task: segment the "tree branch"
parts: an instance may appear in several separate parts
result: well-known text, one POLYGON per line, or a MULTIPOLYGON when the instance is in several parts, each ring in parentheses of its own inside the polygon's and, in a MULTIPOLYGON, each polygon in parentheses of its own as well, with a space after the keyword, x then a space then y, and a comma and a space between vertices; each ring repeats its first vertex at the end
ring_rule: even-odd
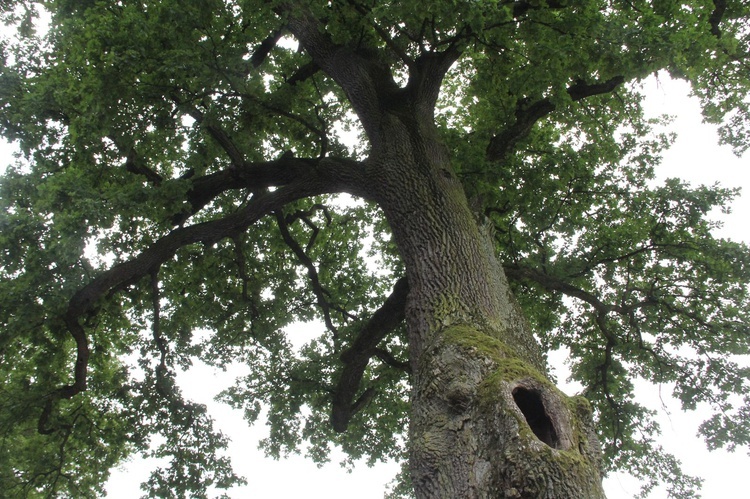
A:
MULTIPOLYGON (((536 122, 556 110, 556 105, 548 99, 542 99, 530 104, 527 100, 518 103, 515 113, 515 121, 503 131, 491 139, 486 152, 488 159, 492 161, 501 161, 511 152, 517 143, 528 135, 536 122)), ((580 80, 567 89, 567 93, 574 102, 593 96, 612 92, 625 81, 624 77, 616 76, 604 82, 591 84, 587 84, 580 80)))
MULTIPOLYGON (((333 395, 331 420, 334 430, 343 433, 352 417, 363 405, 353 402, 358 391, 365 370, 371 357, 382 354, 383 350, 378 349, 377 345, 404 320, 406 299, 409 289, 407 279, 403 277, 396 281, 392 293, 362 328, 350 347, 343 352, 340 357, 344 365, 333 395)), ((359 401, 366 399, 375 393, 366 391, 359 401)), ((385 362, 392 366, 392 362, 385 362)))
POLYGON ((232 163, 236 168, 246 163, 243 155, 232 140, 222 128, 217 125, 210 123, 206 123, 204 115, 199 109, 191 106, 187 111, 189 115, 205 128, 214 140, 222 147, 229 157, 232 163))
POLYGON ((282 35, 282 30, 277 30, 262 41, 252 54, 250 61, 253 68, 258 68, 265 60, 272 49, 276 46, 282 35))
POLYGON ((641 301, 625 305, 617 305, 607 304, 603 302, 595 295, 570 284, 561 279, 528 267, 523 267, 519 265, 504 265, 503 268, 508 278, 520 281, 525 280, 535 282, 550 291, 557 291, 585 302, 592 306, 598 315, 604 316, 611 312, 626 316, 634 310, 648 306, 656 305, 657 301, 650 296, 641 301))
POLYGON ((287 4, 284 9, 288 15, 288 29, 296 37, 315 63, 343 89, 369 136, 377 136, 378 128, 380 122, 379 97, 387 88, 393 93, 399 90, 387 68, 376 62, 374 58, 369 58, 346 47, 335 44, 323 28, 319 20, 308 10, 296 4, 287 4))
POLYGON ((192 186, 188 192, 187 199, 190 206, 186 212, 175 215, 172 221, 176 225, 182 224, 191 216, 199 211, 217 196, 229 190, 246 188, 257 192, 270 187, 280 187, 311 180, 319 183, 329 177, 335 186, 334 190, 326 192, 343 192, 368 198, 364 182, 360 177, 361 165, 357 161, 340 158, 326 158, 308 159, 296 158, 290 155, 283 155, 278 159, 273 161, 252 163, 244 162, 240 165, 198 178, 192 179, 192 186))
POLYGON ((424 115, 432 119, 436 103, 439 96, 443 79, 450 68, 460 57, 463 52, 456 46, 452 46, 442 52, 426 52, 419 56, 411 67, 407 89, 410 90, 419 111, 424 115))
POLYGON ((58 400, 71 398, 87 389, 87 371, 90 352, 87 337, 81 322, 82 317, 93 314, 100 301, 146 276, 155 274, 160 265, 168 261, 181 247, 200 242, 212 244, 227 237, 232 237, 244 231, 261 218, 291 202, 311 196, 342 192, 358 191, 353 180, 357 173, 348 170, 349 163, 337 164, 336 160, 320 160, 317 167, 304 170, 297 179, 274 191, 255 195, 245 207, 234 213, 223 218, 186 227, 177 228, 152 244, 136 256, 107 270, 76 292, 70 300, 63 320, 66 327, 76 344, 76 358, 73 384, 63 386, 48 395, 38 422, 39 433, 52 433, 57 429, 48 427, 48 422, 58 400))
POLYGON ((283 241, 291 249, 298 259, 307 270, 308 276, 319 307, 322 311, 326 326, 336 337, 338 334, 338 330, 333 323, 331 317, 331 308, 344 312, 346 312, 341 309, 332 305, 327 298, 330 294, 322 285, 319 278, 317 270, 314 263, 290 233, 286 219, 279 210, 274 213, 283 241))
POLYGON ((718 38, 722 37, 722 33, 720 28, 720 24, 726 10, 727 4, 726 0, 714 0, 713 3, 715 8, 712 12, 709 18, 709 23, 711 27, 711 33, 718 38))

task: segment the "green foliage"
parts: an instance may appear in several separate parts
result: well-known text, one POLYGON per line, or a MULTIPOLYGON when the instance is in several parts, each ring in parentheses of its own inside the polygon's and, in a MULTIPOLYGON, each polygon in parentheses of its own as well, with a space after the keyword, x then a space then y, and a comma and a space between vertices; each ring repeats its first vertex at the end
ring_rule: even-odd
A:
MULTIPOLYGON (((320 158, 366 159, 369 143, 350 137, 361 130, 344 89, 319 69, 285 30, 285 3, 242 0, 55 1, 42 2, 51 15, 49 31, 40 28, 42 7, 26 1, 0 3, 2 21, 19 32, 0 41, 0 132, 21 151, 0 182, 0 480, 17 497, 92 497, 100 495, 110 469, 134 453, 160 458, 161 464, 143 488, 151 496, 200 497, 241 482, 222 453, 227 443, 202 406, 182 399, 174 374, 198 360, 222 368, 240 364, 249 371, 220 397, 244 412, 249 423, 265 416, 271 431, 262 446, 274 457, 304 449, 315 462, 326 462, 332 444, 367 462, 404 457, 408 407, 407 340, 404 325, 386 335, 364 371, 358 394, 377 394, 353 416, 348 433, 336 434, 329 424, 331 397, 342 370, 341 357, 404 270, 386 221, 375 205, 325 195, 283 203, 241 230, 198 238, 183 244, 140 274, 103 292, 80 319, 89 341, 88 390, 66 399, 59 388, 73 384, 76 346, 64 319, 77 291, 190 227, 212 227, 295 180, 243 179, 240 166, 263 168, 286 157, 304 158, 312 170, 320 158), (303 346, 283 332, 295 323, 307 323, 319 333, 303 346), (227 178, 229 187, 211 192, 211 182, 227 178)), ((672 496, 689 497, 697 483, 652 441, 658 432, 648 409, 634 401, 634 379, 670 386, 686 410, 708 403, 716 413, 700 428, 710 448, 750 444, 748 370, 740 361, 748 353, 750 253, 743 244, 714 238, 711 210, 726 209, 737 192, 717 186, 692 187, 672 179, 658 186, 653 170, 672 138, 642 116, 639 81, 660 70, 690 81, 703 102, 707 119, 723 125, 722 139, 741 153, 750 146, 748 4, 732 1, 714 22, 721 2, 526 2, 429 0, 415 8, 407 2, 296 2, 320 18, 332 40, 373 59, 404 85, 418 58, 453 48, 462 54, 445 78, 435 115, 438 130, 479 219, 494 228, 497 250, 537 336, 546 349, 568 348, 575 380, 582 383, 595 411, 608 469, 624 469, 645 480, 644 493, 657 483, 670 482, 672 496), (621 80, 627 83, 582 98, 580 89, 621 80), (549 111, 522 127, 535 104, 549 111), (487 153, 496 137, 506 137, 497 155, 487 153)))

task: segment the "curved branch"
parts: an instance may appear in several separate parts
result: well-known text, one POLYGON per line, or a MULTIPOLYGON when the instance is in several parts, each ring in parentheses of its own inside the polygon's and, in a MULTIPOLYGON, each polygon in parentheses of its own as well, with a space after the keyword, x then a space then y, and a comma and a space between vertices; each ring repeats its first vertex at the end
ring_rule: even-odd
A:
MULTIPOLYGON (((286 10, 289 15, 288 26, 291 33, 296 37, 315 63, 342 88, 359 118, 374 148, 382 133, 381 125, 387 112, 408 114, 418 112, 428 118, 432 118, 443 78, 450 67, 460 56, 461 52, 455 41, 443 52, 426 52, 415 60, 411 60, 403 51, 399 56, 406 59, 410 75, 406 88, 401 88, 394 79, 392 69, 378 57, 377 49, 367 47, 356 50, 336 44, 324 30, 321 22, 309 12, 296 5, 287 5, 286 10)), ((375 26, 376 31, 385 39, 390 40, 387 32, 375 26)), ((399 49, 390 43, 389 48, 399 54, 399 49)))
POLYGON ((330 177, 336 184, 335 189, 327 192, 343 192, 362 197, 368 198, 364 184, 359 177, 361 168, 360 162, 341 158, 328 158, 304 159, 285 154, 273 161, 252 163, 244 162, 215 173, 192 179, 187 199, 190 206, 188 210, 175 216, 172 221, 176 225, 182 224, 191 216, 199 211, 216 197, 226 191, 236 189, 249 189, 256 192, 272 187, 281 187, 300 182, 305 182, 307 178, 330 177))
POLYGON ((229 157, 233 166, 237 167, 246 163, 243 155, 234 142, 222 128, 215 124, 211 123, 206 123, 204 114, 198 109, 194 107, 189 107, 186 112, 198 123, 203 126, 218 144, 222 147, 229 157))
POLYGON ((314 263, 290 233, 287 222, 284 216, 279 210, 274 213, 282 238, 285 243, 293 252, 302 265, 306 268, 311 285, 319 306, 322 311, 326 326, 336 337, 338 334, 338 330, 333 323, 331 316, 331 308, 344 313, 345 311, 333 305, 328 300, 326 295, 331 295, 321 284, 317 270, 314 263))
POLYGON ((589 304, 599 313, 606 313, 617 310, 619 306, 608 305, 601 301, 593 294, 572 285, 560 279, 530 268, 517 265, 504 265, 503 268, 507 277, 514 280, 519 281, 527 280, 535 283, 550 291, 557 291, 569 296, 579 299, 589 304))
POLYGON ((356 172, 350 170, 348 162, 341 163, 334 160, 321 160, 315 168, 308 168, 294 181, 275 191, 255 195, 245 207, 234 213, 223 218, 176 229, 152 244, 132 259, 114 266, 77 291, 70 300, 63 321, 68 331, 76 343, 76 358, 73 384, 62 386, 48 396, 38 422, 39 433, 50 433, 54 431, 47 424, 58 400, 71 398, 87 389, 87 371, 90 352, 86 333, 81 323, 81 318, 94 313, 99 302, 114 293, 125 288, 145 276, 154 275, 161 264, 171 259, 180 248, 195 243, 213 244, 224 238, 232 237, 244 231, 262 217, 294 201, 311 196, 343 192, 359 191, 356 172))
POLYGON ((598 315, 604 317, 607 313, 614 312, 621 315, 626 316, 635 310, 649 306, 657 305, 658 303, 652 296, 648 296, 644 300, 626 305, 613 305, 602 302, 598 297, 591 293, 570 284, 562 279, 550 275, 531 268, 525 267, 518 265, 504 265, 503 268, 508 278, 518 280, 526 280, 534 282, 540 285, 544 288, 550 291, 557 291, 571 297, 576 298, 592 306, 598 315))
POLYGON ((319 20, 308 10, 294 3, 284 6, 288 16, 288 29, 296 37, 315 63, 343 89, 369 136, 377 136, 380 120, 379 97, 387 89, 398 92, 399 88, 386 68, 374 60, 343 46, 337 45, 324 30, 319 20))
MULTIPOLYGON (((492 161, 500 161, 510 153, 518 142, 527 136, 536 122, 556 110, 557 106, 548 99, 542 99, 535 102, 522 101, 518 103, 515 113, 515 121, 503 131, 491 139, 486 152, 488 159, 492 161)), ((612 92, 626 80, 623 76, 616 76, 606 81, 592 84, 588 84, 580 80, 566 89, 569 96, 574 102, 593 96, 612 92)))
MULTIPOLYGON (((396 281, 392 293, 362 328, 350 347, 342 353, 340 357, 344 365, 333 394, 331 420, 334 430, 338 432, 344 432, 353 415, 364 405, 362 401, 368 400, 375 392, 370 388, 354 402, 357 393, 365 370, 371 357, 382 355, 384 351, 377 348, 378 344, 405 319, 405 312, 406 300, 409 290, 407 278, 403 277, 396 281)), ((385 361, 391 366, 391 362, 385 361)))

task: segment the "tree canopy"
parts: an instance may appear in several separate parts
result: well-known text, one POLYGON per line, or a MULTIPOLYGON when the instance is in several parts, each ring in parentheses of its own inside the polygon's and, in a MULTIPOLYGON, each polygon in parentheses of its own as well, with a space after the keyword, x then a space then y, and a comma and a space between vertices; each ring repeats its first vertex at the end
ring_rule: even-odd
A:
POLYGON ((654 181, 654 168, 672 139, 661 122, 644 118, 640 81, 660 71, 690 82, 708 120, 721 125, 722 140, 739 154, 750 148, 750 3, 741 1, 421 1, 418 8, 408 2, 338 0, 301 2, 237 0, 47 1, 6 1, 0 11, 14 34, 0 43, 0 132, 21 149, 0 182, 0 483, 17 497, 93 497, 101 493, 110 469, 135 452, 166 459, 144 486, 149 495, 198 498, 242 482, 222 452, 227 442, 203 406, 182 398, 174 374, 197 360, 219 367, 243 364, 249 373, 223 392, 224 401, 242 410, 250 424, 263 417, 270 431, 262 446, 274 457, 303 448, 312 459, 323 462, 336 444, 353 460, 405 459, 408 443, 410 348, 404 317, 408 286, 404 261, 378 201, 377 172, 362 176, 386 126, 367 106, 376 106, 405 120, 430 118, 481 227, 486 231, 534 334, 545 351, 569 350, 573 377, 592 406, 606 470, 625 470, 644 480, 644 491, 667 482, 674 497, 689 497, 699 485, 654 441, 659 429, 633 392, 635 378, 670 387, 685 410, 707 403, 715 412, 700 428, 709 448, 749 446, 750 434, 750 371, 743 360, 750 352, 750 253, 744 244, 714 237, 711 210, 728 208, 736 189, 654 181), (298 350, 284 329, 299 321, 320 329, 319 336, 298 350))

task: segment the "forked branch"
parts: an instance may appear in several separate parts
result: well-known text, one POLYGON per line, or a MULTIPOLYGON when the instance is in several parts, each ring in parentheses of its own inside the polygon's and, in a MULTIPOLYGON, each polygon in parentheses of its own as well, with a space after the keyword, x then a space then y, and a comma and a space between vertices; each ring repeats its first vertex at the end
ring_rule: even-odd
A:
MULTIPOLYGON (((518 103, 515 112, 515 121, 491 139, 486 152, 488 159, 492 161, 501 161, 512 151, 519 141, 527 137, 535 123, 556 110, 557 106, 549 99, 545 98, 534 102, 522 101, 518 103)), ((568 87, 567 92, 572 101, 577 101, 594 96, 612 92, 624 82, 625 78, 621 76, 617 76, 603 82, 588 84, 580 80, 568 87)))

